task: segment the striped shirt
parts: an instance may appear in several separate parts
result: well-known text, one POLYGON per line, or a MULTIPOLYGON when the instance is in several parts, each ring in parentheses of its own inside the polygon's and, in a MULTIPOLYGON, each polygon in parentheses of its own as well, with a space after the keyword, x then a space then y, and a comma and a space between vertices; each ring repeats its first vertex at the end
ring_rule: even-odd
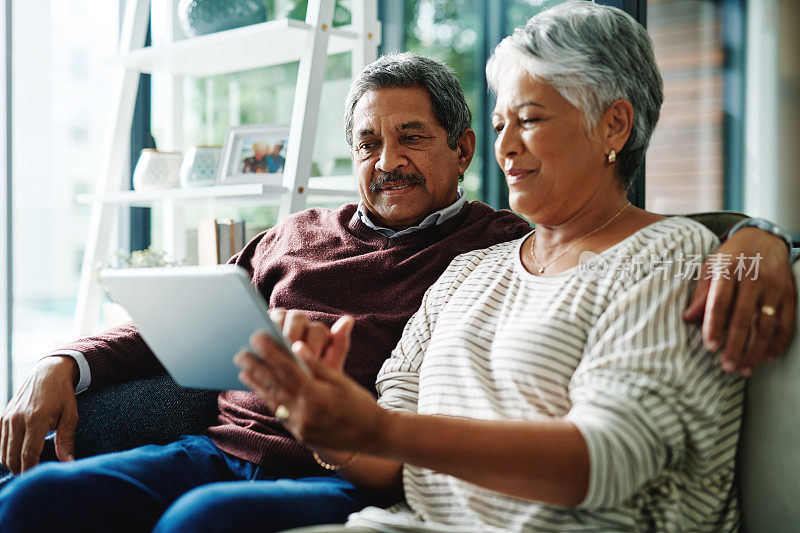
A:
POLYGON ((734 483, 734 465, 744 385, 741 379, 723 372, 703 347, 699 329, 682 321, 691 281, 698 271, 699 260, 718 246, 718 239, 702 225, 676 216, 650 225, 579 266, 554 276, 536 277, 525 270, 520 259, 522 239, 458 256, 426 294, 421 307, 406 325, 402 338, 378 376, 379 403, 385 408, 427 414, 490 420, 538 420, 562 417, 574 423, 586 441, 590 462, 590 479, 586 499, 577 507, 561 507, 510 497, 428 469, 406 464, 403 475, 406 503, 385 510, 370 508, 351 516, 349 524, 377 527, 381 530, 464 531, 724 531, 738 528, 738 507, 734 483))

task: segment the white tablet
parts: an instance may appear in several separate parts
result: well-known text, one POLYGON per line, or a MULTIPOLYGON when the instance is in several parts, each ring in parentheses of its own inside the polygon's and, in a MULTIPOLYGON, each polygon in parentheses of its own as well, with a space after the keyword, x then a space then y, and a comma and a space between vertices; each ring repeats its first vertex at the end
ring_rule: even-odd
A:
MULTIPOLYGON (((287 341, 269 317, 267 304, 252 285, 248 273, 240 267, 233 265, 102 270, 100 276, 114 298, 128 311, 144 340, 176 382, 184 387, 224 390, 249 390, 237 378, 239 370, 232 362, 232 358, 239 350, 249 347, 249 337, 260 329, 279 342, 291 354, 287 341)), ((308 367, 301 359, 294 358, 307 373, 308 367)))

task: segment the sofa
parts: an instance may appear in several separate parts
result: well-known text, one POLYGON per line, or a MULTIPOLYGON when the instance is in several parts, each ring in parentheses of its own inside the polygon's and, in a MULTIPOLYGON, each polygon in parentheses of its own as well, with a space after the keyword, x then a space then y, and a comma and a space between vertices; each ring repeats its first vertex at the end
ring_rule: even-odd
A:
MULTIPOLYGON (((738 480, 744 532, 800 532, 800 332, 800 310, 797 311, 794 337, 786 352, 775 361, 765 365, 761 365, 747 383, 744 419, 738 453, 738 480)), ((800 287, 800 260, 793 263, 793 273, 796 287, 800 287)))
MULTIPOLYGON (((760 366, 748 383, 744 420, 738 462, 738 471, 744 531, 800 532, 800 407, 800 334, 796 334, 787 352, 775 362, 760 366)), ((126 449, 150 443, 165 443, 185 434, 199 434, 216 421, 218 392, 181 388, 167 374, 120 384, 103 390, 83 393, 78 396, 79 423, 76 431, 75 454, 77 458, 126 449)), ((691 216, 719 235, 746 215, 729 212, 711 212, 691 216)), ((41 460, 56 460, 52 434, 47 439, 41 460)), ((800 261, 795 261, 793 268, 796 286, 800 288, 800 261)), ((0 486, 11 476, 5 471, 0 471, 0 486)), ((798 312, 796 330, 800 332, 800 312, 798 312)), ((799 250, 795 250, 792 257, 797 257, 799 250)))

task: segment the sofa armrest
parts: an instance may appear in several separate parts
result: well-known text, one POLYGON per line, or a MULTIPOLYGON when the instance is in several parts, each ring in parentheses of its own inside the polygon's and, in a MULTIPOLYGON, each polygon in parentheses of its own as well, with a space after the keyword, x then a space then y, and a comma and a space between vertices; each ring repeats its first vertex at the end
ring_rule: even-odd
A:
MULTIPOLYGON (((749 217, 742 213, 731 211, 716 211, 714 212, 705 212, 681 215, 691 219, 702 224, 719 237, 722 238, 733 225, 749 217)), ((793 248, 790 251, 790 262, 795 264, 800 258, 800 248, 793 248)))
POLYGON ((714 211, 712 212, 703 212, 681 215, 691 219, 702 224, 720 238, 735 224, 749 217, 742 213, 731 211, 714 211))

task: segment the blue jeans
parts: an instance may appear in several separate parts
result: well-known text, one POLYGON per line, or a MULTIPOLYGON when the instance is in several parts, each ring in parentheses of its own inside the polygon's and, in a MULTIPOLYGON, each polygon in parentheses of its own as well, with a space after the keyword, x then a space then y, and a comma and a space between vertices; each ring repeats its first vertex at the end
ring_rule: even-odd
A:
POLYGON ((336 475, 290 479, 277 479, 257 465, 235 458, 219 450, 207 436, 185 436, 164 446, 150 445, 123 452, 102 455, 67 463, 50 462, 44 463, 17 477, 0 491, 0 524, 3 532, 30 531, 152 531, 160 532, 277 531, 300 526, 346 521, 347 515, 369 505, 386 506, 398 500, 398 496, 377 493, 358 488, 336 475))

